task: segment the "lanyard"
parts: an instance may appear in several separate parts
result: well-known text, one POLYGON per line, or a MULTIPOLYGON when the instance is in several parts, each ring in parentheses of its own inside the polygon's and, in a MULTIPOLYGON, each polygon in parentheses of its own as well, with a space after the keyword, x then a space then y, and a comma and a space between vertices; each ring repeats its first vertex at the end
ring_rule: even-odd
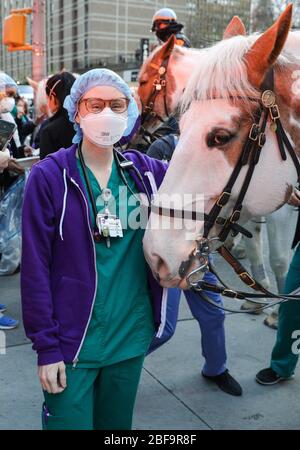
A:
POLYGON ((94 218, 96 225, 94 226, 93 235, 94 239, 96 243, 99 243, 103 241, 103 237, 100 233, 97 226, 97 217, 98 213, 95 199, 93 193, 90 180, 88 174, 87 169, 82 152, 82 144, 80 144, 78 148, 78 152, 79 158, 82 168, 85 181, 87 188, 88 193, 91 203, 93 211, 94 217, 94 218))

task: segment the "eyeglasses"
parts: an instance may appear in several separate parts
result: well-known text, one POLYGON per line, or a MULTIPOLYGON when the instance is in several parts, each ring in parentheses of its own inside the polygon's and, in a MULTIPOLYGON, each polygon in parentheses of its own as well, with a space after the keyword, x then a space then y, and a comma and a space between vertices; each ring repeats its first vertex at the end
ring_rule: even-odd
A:
POLYGON ((119 114, 123 113, 128 110, 128 108, 130 101, 128 98, 118 98, 110 100, 105 100, 98 98, 88 98, 80 101, 79 106, 83 103, 86 109, 89 113, 97 114, 102 112, 107 105, 114 112, 119 114))

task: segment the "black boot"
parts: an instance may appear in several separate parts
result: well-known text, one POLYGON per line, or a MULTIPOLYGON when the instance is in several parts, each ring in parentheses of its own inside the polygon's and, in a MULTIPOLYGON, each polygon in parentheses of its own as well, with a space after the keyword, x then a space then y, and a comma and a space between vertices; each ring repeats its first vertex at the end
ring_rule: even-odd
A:
POLYGON ((236 396, 241 396, 243 391, 239 383, 230 375, 228 370, 217 376, 208 376, 202 373, 202 375, 204 378, 209 380, 213 382, 223 391, 231 395, 236 396))

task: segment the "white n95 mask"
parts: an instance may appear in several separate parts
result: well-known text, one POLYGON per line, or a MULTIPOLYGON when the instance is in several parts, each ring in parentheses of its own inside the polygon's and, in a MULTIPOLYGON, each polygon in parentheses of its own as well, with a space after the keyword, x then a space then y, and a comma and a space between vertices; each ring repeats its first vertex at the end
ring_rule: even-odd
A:
POLYGON ((6 97, 2 99, 0 103, 0 112, 3 113, 11 113, 15 106, 15 99, 11 97, 6 97))
POLYGON ((80 126, 82 129, 84 135, 94 144, 102 147, 108 147, 117 143, 122 137, 128 125, 128 120, 127 111, 122 114, 115 113, 109 108, 105 108, 101 113, 97 114, 90 113, 86 116, 84 118, 80 116, 80 126))

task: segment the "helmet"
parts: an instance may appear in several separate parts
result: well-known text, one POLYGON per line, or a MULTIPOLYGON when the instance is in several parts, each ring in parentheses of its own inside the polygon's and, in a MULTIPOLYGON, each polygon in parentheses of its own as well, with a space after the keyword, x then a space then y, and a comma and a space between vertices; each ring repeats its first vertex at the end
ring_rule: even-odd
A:
POLYGON ((176 22, 177 20, 177 16, 175 12, 172 9, 168 8, 162 8, 154 14, 152 21, 153 24, 151 32, 155 31, 155 23, 160 21, 162 22, 169 23, 173 21, 176 22))

